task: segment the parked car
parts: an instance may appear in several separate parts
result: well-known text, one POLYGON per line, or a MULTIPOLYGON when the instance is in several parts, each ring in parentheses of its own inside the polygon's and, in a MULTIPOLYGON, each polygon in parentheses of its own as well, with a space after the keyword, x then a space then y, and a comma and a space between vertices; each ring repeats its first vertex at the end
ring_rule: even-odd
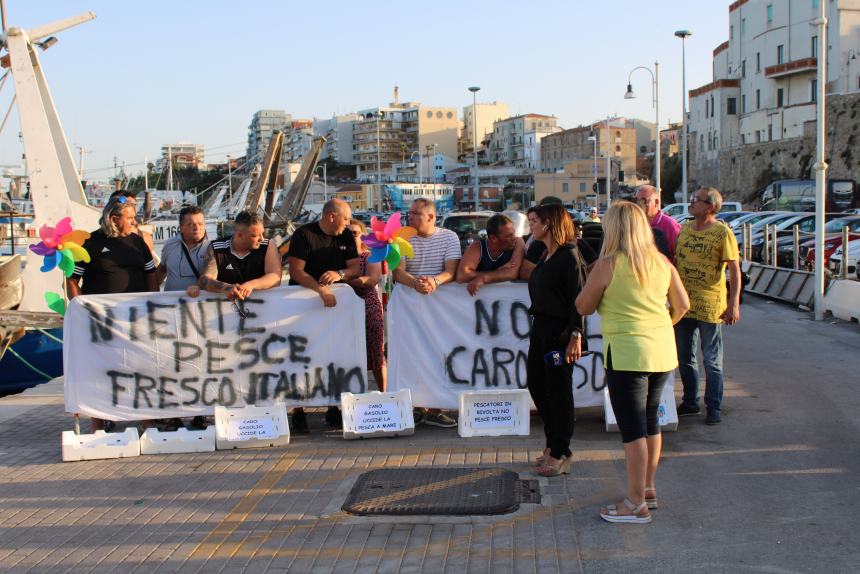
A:
POLYGON ((510 218, 514 224, 515 234, 518 237, 523 237, 530 234, 530 228, 527 216, 522 212, 514 210, 507 210, 502 212, 502 214, 510 218))
POLYGON ((745 224, 754 224, 763 219, 777 213, 781 213, 783 212, 763 211, 758 212, 753 212, 739 217, 728 223, 735 233, 745 224))
MULTIPOLYGON (((777 248, 779 251, 780 241, 785 241, 792 246, 793 252, 793 230, 796 225, 801 233, 801 240, 806 240, 814 233, 815 225, 815 213, 797 213, 790 217, 785 219, 775 224, 777 231, 777 248)), ((753 261, 763 261, 763 250, 765 241, 764 232, 764 227, 753 233, 751 241, 751 257, 753 261)), ((841 213, 825 213, 825 223, 843 216, 841 213)))
MULTIPOLYGON (((829 261, 833 253, 842 243, 842 231, 844 227, 848 227, 849 231, 849 241, 856 239, 860 239, 860 216, 848 216, 835 219, 825 225, 825 234, 824 251, 825 261, 829 261)), ((805 241, 800 247, 800 255, 808 268, 812 270, 815 260, 814 237, 805 241)))
MULTIPOLYGON (((763 230, 765 225, 773 225, 796 216, 796 214, 791 212, 775 212, 767 216, 760 219, 751 225, 751 237, 754 237, 763 230)), ((738 244, 741 245, 742 235, 742 228, 737 228, 734 231, 738 244)))
POLYGON ((461 249, 464 252, 467 247, 481 237, 486 235, 486 227, 487 221, 496 213, 491 211, 476 211, 474 212, 451 212, 444 217, 441 223, 441 227, 454 231, 457 235, 460 241, 461 249))
POLYGON ((734 211, 724 212, 722 211, 716 215, 717 219, 724 222, 729 225, 732 221, 754 212, 740 211, 734 211))
MULTIPOLYGON (((688 211, 689 204, 681 203, 673 203, 675 204, 670 204, 662 208, 662 212, 674 218, 679 215, 686 214, 688 211)), ((742 205, 738 202, 723 202, 720 213, 727 212, 742 211, 742 205)))
MULTIPOLYGON (((856 239, 848 242, 847 257, 847 275, 855 275, 858 270, 857 263, 860 258, 860 239, 856 239)), ((840 275, 841 273, 843 254, 843 246, 840 245, 834 252, 830 258, 828 267, 834 275, 840 275)))

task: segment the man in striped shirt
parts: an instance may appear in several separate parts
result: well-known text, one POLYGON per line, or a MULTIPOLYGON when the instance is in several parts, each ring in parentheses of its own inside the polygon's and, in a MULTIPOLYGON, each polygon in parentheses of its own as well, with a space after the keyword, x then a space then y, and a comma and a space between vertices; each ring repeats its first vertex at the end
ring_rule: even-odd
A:
POLYGON ((397 282, 426 295, 432 294, 442 284, 453 281, 456 274, 458 263, 462 256, 458 237, 453 231, 436 227, 436 206, 431 200, 420 198, 414 201, 408 213, 409 225, 417 230, 417 234, 410 241, 414 251, 415 258, 406 258, 406 264, 398 266, 394 271, 394 277, 397 282))
MULTIPOLYGON (((408 213, 409 225, 417 230, 417 234, 410 240, 415 257, 406 259, 405 265, 401 264, 392 272, 398 284, 413 289, 424 295, 431 295, 443 284, 454 280, 459 262, 462 256, 458 237, 453 231, 436 227, 436 206, 431 200, 420 198, 414 201, 408 213)), ((422 410, 417 408, 414 413, 416 425, 423 422, 429 425, 447 428, 456 426, 458 421, 437 409, 422 410)))

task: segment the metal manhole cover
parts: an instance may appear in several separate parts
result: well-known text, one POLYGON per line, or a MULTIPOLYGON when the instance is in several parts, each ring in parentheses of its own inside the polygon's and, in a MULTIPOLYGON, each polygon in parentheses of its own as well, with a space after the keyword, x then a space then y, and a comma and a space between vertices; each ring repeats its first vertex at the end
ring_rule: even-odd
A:
POLYGON ((412 468, 408 469, 378 469, 361 474, 342 507, 345 512, 361 515, 488 515, 509 513, 518 510, 520 502, 532 502, 536 491, 538 503, 539 497, 536 481, 520 481, 516 472, 498 468, 412 468), (536 482, 532 485, 521 485, 528 482, 536 482))

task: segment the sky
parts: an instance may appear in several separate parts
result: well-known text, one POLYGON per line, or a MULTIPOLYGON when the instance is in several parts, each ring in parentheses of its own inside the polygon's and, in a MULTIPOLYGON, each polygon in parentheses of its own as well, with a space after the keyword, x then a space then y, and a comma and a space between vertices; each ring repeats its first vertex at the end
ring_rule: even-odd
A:
MULTIPOLYGON (((97 19, 57 34, 59 42, 39 56, 76 163, 79 145, 89 150, 84 156, 85 179, 103 181, 113 177, 114 157, 132 175, 142 171, 144 158, 156 159, 163 144, 183 141, 205 144, 208 163, 244 154, 248 125, 256 109, 284 109, 296 119, 325 117, 390 103, 394 84, 399 86, 400 100, 461 109, 473 101, 468 86, 479 85, 478 102, 505 101, 511 113, 555 114, 561 127, 574 127, 616 114, 653 121, 650 74, 640 69, 632 74, 636 100, 623 99, 629 74, 634 67, 659 65, 661 125, 680 120, 682 107, 681 41, 673 35, 680 28, 693 32, 686 42, 688 90, 711 82, 713 49, 728 38, 728 0, 609 0, 525 1, 445 0, 398 2, 378 0, 309 1, 217 0, 5 0, 8 27, 32 28, 92 10, 97 19)), ((0 136, 0 165, 21 165, 20 129, 16 110, 0 136)), ((5 113, 14 92, 11 81, 0 92, 0 113, 5 113)))

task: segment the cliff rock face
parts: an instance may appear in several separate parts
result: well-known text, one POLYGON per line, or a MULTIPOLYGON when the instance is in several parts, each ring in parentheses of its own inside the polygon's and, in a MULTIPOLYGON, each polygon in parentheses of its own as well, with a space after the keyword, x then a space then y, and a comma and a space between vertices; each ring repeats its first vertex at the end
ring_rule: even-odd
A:
MULTIPOLYGON (((690 177, 690 188, 694 189, 701 185, 714 186, 721 190, 726 200, 743 202, 747 206, 756 206, 760 190, 773 180, 791 178, 814 179, 813 167, 815 160, 815 122, 806 122, 803 137, 740 146, 720 150, 718 160, 695 161, 695 150, 691 148, 690 177)), ((860 94, 828 96, 826 118, 827 127, 826 160, 828 164, 827 177, 831 179, 851 179, 860 182, 860 101, 860 94)))

